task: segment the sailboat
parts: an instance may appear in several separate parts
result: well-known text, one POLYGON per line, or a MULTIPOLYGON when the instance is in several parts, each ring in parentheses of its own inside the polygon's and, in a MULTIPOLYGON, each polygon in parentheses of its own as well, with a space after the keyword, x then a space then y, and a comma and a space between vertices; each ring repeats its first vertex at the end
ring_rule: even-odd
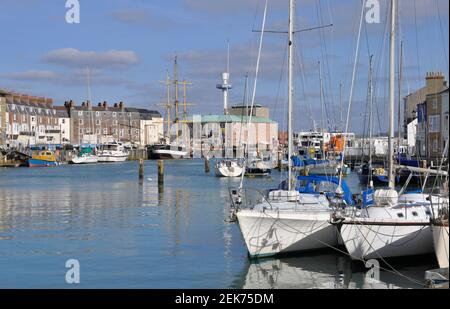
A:
POLYGON ((395 190, 394 143, 394 95, 395 79, 394 75, 395 61, 395 36, 397 0, 391 0, 390 62, 390 79, 389 138, 389 166, 388 170, 389 188, 375 191, 373 195, 373 205, 363 208, 360 213, 355 216, 336 216, 337 221, 342 239, 352 259, 356 260, 379 259, 406 256, 429 254, 434 252, 430 224, 434 210, 448 204, 448 197, 421 194, 403 194, 395 190))
MULTIPOLYGON (((256 192, 257 203, 250 203, 252 195, 251 190, 244 190, 241 183, 239 190, 231 190, 232 204, 231 217, 237 220, 240 230, 245 242, 250 258, 259 258, 294 252, 301 252, 332 247, 339 245, 339 237, 338 230, 329 222, 332 214, 332 207, 344 203, 337 196, 335 201, 320 189, 321 185, 328 185, 333 178, 325 177, 305 182, 305 186, 301 188, 294 183, 303 181, 293 177, 292 159, 293 153, 293 120, 292 122, 294 93, 293 72, 294 30, 295 0, 289 0, 289 34, 288 57, 288 178, 286 182, 282 183, 278 189, 268 191, 264 193, 256 192)), ((263 26, 264 28, 267 9, 267 1, 266 3, 263 26)), ((351 197, 345 201, 352 204, 351 195, 346 194, 351 197)))
MULTIPOLYGON (((244 173, 244 168, 242 162, 236 159, 228 158, 223 159, 215 163, 215 173, 217 177, 228 177, 230 178, 235 177, 239 177, 244 173)), ((223 96, 223 103, 224 113, 228 115, 228 90, 232 89, 232 85, 229 83, 230 75, 230 69, 229 71, 230 63, 230 51, 229 44, 228 42, 227 57, 227 67, 226 72, 222 73, 222 84, 217 85, 217 89, 222 90, 223 96)), ((245 88, 244 93, 246 93, 247 85, 247 79, 246 77, 245 88)), ((241 131, 242 134, 242 128, 241 131)))
MULTIPOLYGON (((73 157, 70 161, 71 164, 94 164, 99 162, 99 160, 98 156, 91 151, 83 151, 81 148, 80 151, 77 156, 73 157)), ((86 71, 87 75, 88 97, 88 104, 90 111, 89 110, 90 117, 89 115, 90 119, 89 123, 93 125, 93 121, 92 117, 93 111, 92 113, 91 97, 90 76, 90 72, 88 67, 86 71)), ((92 132, 94 132, 93 128, 92 127, 88 128, 90 129, 89 141, 91 140, 92 132)))
MULTIPOLYGON (((167 129, 165 138, 162 139, 160 143, 147 147, 148 158, 152 160, 175 160, 184 158, 188 155, 188 151, 186 150, 186 146, 178 142, 178 124, 180 123, 179 114, 179 85, 182 84, 186 87, 187 82, 180 82, 178 79, 178 62, 177 57, 175 57, 174 66, 174 82, 171 81, 168 72, 167 74, 165 83, 167 88, 167 102, 161 105, 166 108, 167 129), (176 143, 171 143, 170 138, 171 112, 173 106, 175 109, 175 113, 176 135, 177 140, 176 143), (171 89, 170 87, 173 82, 175 89, 175 101, 173 105, 170 101, 170 93, 171 89)), ((185 103, 185 118, 187 117, 186 89, 184 90, 185 103)))

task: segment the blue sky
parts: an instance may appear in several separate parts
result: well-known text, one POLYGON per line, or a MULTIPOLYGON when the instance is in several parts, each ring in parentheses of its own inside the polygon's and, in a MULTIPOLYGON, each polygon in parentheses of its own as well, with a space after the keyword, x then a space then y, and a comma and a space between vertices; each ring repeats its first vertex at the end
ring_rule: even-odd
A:
MULTIPOLYGON (((111 103, 123 101, 128 105, 162 110, 156 105, 164 99, 164 87, 159 81, 165 78, 166 70, 172 71, 174 55, 179 55, 180 78, 194 82, 188 91, 188 101, 194 103, 190 113, 220 113, 222 109, 221 93, 215 88, 226 65, 226 40, 231 42, 232 103, 242 103, 244 78, 247 71, 253 77, 259 36, 251 30, 261 28, 263 0, 144 0, 81 0, 81 24, 65 24, 65 0, 0 0, 1 11, 0 28, 2 51, 0 59, 0 88, 40 96, 53 97, 58 105, 71 98, 79 103, 87 98, 86 66, 90 66, 93 103, 106 100, 111 103)), ((306 28, 333 23, 332 28, 297 34, 296 57, 296 89, 295 120, 297 129, 310 129, 312 117, 319 125, 321 121, 319 90, 318 62, 322 62, 326 117, 333 127, 340 121, 339 100, 339 83, 343 84, 343 105, 347 107, 360 10, 362 0, 297 0, 297 29, 306 28)), ((448 53, 449 33, 448 0, 399 0, 399 36, 404 42, 404 95, 423 85, 425 72, 442 71, 448 76, 448 53)), ((387 64, 387 37, 384 32, 388 8, 388 0, 380 0, 382 24, 364 25, 360 56, 357 72, 351 126, 352 131, 361 132, 367 91, 367 72, 369 55, 374 54, 376 99, 379 119, 377 130, 386 131, 387 64)), ((256 102, 270 107, 273 118, 285 127, 286 103, 286 39, 284 35, 265 35, 256 102)), ((287 0, 269 0, 267 28, 273 30, 287 30, 287 0)))

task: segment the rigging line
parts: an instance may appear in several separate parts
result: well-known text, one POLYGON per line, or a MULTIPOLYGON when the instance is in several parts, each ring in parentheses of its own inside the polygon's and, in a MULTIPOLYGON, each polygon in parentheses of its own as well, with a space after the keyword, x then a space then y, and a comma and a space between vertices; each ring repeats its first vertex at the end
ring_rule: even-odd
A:
POLYGON ((299 70, 301 78, 301 82, 303 93, 303 98, 306 103, 307 101, 307 112, 309 119, 311 122, 313 128, 315 129, 315 122, 313 116, 312 108, 310 100, 308 100, 308 96, 306 92, 307 82, 307 80, 305 76, 305 73, 302 54, 300 49, 296 47, 295 50, 295 56, 298 61, 299 65, 297 69, 299 70))
MULTIPOLYGON (((254 104, 256 95, 257 85, 259 70, 261 55, 263 43, 264 34, 266 23, 267 12, 268 4, 268 0, 265 0, 264 12, 263 16, 262 29, 260 36, 260 40, 259 44, 258 55, 256 66, 254 83, 253 88, 252 98, 251 102, 250 113, 247 124, 247 142, 245 148, 249 148, 248 147, 249 141, 249 129, 252 118, 254 104)), ((241 189, 242 191, 245 174, 245 167, 244 169, 241 178, 240 187, 240 191, 241 189)), ((244 168, 246 163, 245 160, 245 149, 244 150, 244 168)))
MULTIPOLYGON (((306 235, 325 246, 338 252, 342 254, 352 258, 352 256, 349 253, 339 249, 307 233, 303 232, 295 227, 292 226, 267 213, 268 212, 264 212, 264 215, 274 220, 275 223, 276 221, 282 230, 283 228, 281 225, 283 225, 301 234, 306 235)), ((380 269, 390 273, 395 274, 408 280, 420 286, 423 286, 423 283, 420 282, 403 274, 398 271, 388 263, 381 256, 381 258, 390 269, 379 266, 380 269)), ((366 262, 364 259, 360 259, 355 257, 357 261, 366 262)), ((286 232, 287 230, 284 229, 286 232)), ((370 243, 369 244, 371 247, 370 243)))
MULTIPOLYGON (((361 32, 363 20, 365 8, 366 0, 363 0, 362 3, 360 21, 357 40, 355 55, 350 91, 349 101, 347 115, 345 131, 345 134, 348 134, 350 117, 351 115, 351 111, 353 96, 356 73, 359 55, 361 32)), ((339 183, 339 189, 342 189, 343 174, 344 168, 346 143, 344 143, 343 152, 341 158, 340 172, 339 183)))
POLYGON ((435 0, 437 11, 438 18, 440 31, 442 44, 443 45, 444 55, 445 60, 447 68, 447 72, 449 72, 449 66, 447 49, 447 45, 445 42, 444 30, 443 29, 441 15, 440 11, 439 0, 435 0))
MULTIPOLYGON (((321 43, 321 48, 322 60, 325 61, 325 71, 326 69, 328 75, 330 75, 329 65, 327 56, 328 52, 327 46, 325 38, 324 30, 322 27, 319 31, 319 36, 321 43)), ((319 0, 316 0, 316 13, 318 21, 319 24, 323 24, 323 18, 321 5, 319 0)), ((324 99, 324 104, 325 112, 327 119, 327 123, 329 127, 329 131, 331 126, 330 119, 328 111, 328 107, 324 99)), ((332 95, 331 98, 332 104, 334 107, 334 101, 333 97, 334 97, 331 87, 330 80, 327 80, 330 89, 329 89, 332 95)), ((335 113, 333 113, 334 119, 335 123, 336 122, 335 113)), ((323 92, 322 94, 325 96, 323 92)))
POLYGON ((419 31, 418 29, 417 12, 416 0, 413 0, 414 10, 414 17, 415 31, 416 49, 416 53, 419 78, 421 78, 422 75, 421 70, 420 60, 419 41, 419 37, 418 33, 419 31))

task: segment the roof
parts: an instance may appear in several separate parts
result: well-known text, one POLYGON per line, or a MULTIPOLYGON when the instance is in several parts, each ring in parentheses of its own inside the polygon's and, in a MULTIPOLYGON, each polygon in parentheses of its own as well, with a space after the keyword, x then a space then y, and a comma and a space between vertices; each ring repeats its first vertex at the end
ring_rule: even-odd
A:
MULTIPOLYGON (((241 104, 238 104, 233 106, 230 108, 235 109, 245 108, 249 109, 252 107, 250 106, 249 106, 241 104)), ((259 104, 254 104, 253 108, 263 108, 263 106, 259 104)))
MULTIPOLYGON (((201 118, 201 122, 204 123, 246 123, 248 122, 250 117, 244 116, 245 117, 234 115, 202 115, 201 118)), ((276 123, 270 119, 266 118, 258 117, 251 117, 251 122, 254 123, 276 123)), ((192 117, 193 116, 189 117, 189 121, 192 122, 192 117)))
POLYGON ((5 90, 1 89, 0 90, 0 95, 9 95, 10 93, 5 90))

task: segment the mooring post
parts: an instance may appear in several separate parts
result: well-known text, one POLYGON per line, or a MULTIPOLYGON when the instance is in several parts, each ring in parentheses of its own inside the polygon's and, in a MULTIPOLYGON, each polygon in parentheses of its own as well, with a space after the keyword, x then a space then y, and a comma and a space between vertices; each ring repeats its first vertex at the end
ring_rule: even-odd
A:
POLYGON ((139 167, 138 171, 139 175, 139 180, 142 182, 144 179, 144 161, 143 159, 139 159, 139 167))
POLYGON ((205 167, 205 173, 210 173, 210 162, 208 157, 205 157, 205 163, 204 161, 205 167))
POLYGON ((281 160, 282 156, 280 150, 278 150, 278 165, 277 167, 280 172, 282 171, 282 158, 281 160))
POLYGON ((162 160, 158 160, 158 184, 161 185, 164 183, 164 161, 162 160))

